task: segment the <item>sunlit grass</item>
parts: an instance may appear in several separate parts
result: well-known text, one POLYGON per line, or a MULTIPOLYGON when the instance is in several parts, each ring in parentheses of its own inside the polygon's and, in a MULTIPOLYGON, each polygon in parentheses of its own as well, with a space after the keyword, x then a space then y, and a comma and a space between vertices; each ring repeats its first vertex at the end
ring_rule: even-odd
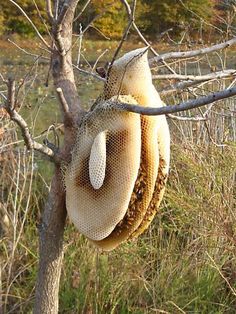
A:
MULTIPOLYGON (((115 251, 108 253, 101 253, 76 231, 72 224, 67 222, 65 233, 65 255, 63 267, 60 294, 60 313, 123 313, 207 313, 234 313, 236 305, 236 266, 235 168, 236 160, 235 147, 217 147, 209 141, 196 143, 198 128, 193 124, 188 124, 185 132, 170 122, 172 131, 172 155, 170 175, 167 190, 162 205, 151 226, 139 239, 122 245, 115 251)), ((10 220, 8 229, 1 234, 0 245, 2 276, 3 300, 7 313, 31 313, 38 260, 38 246, 37 227, 50 185, 50 179, 53 172, 53 165, 44 160, 37 153, 33 158, 21 145, 18 151, 15 146, 7 146, 11 155, 4 154, 0 168, 2 205, 6 209, 10 220), (22 227, 22 233, 12 259, 12 248, 17 243, 15 238, 22 227), (33 175, 32 186, 28 187, 31 174, 33 175), (24 211, 29 200, 29 212, 24 211), (18 218, 18 224, 14 226, 14 217, 18 218)), ((60 112, 51 77, 49 81, 49 87, 44 87, 47 77, 48 65, 36 64, 21 95, 22 103, 21 112, 29 124, 32 132, 41 142, 47 135, 46 129, 51 125, 59 128, 61 121, 60 112)), ((100 93, 101 85, 92 79, 76 74, 81 102, 86 109, 100 93)), ((25 62, 20 55, 13 64, 3 63, 5 74, 10 69, 19 78, 33 66, 32 60, 25 62)), ((108 48, 114 49, 116 43, 96 43, 87 41, 85 52, 93 62, 103 49, 108 48)), ((63 130, 58 128, 57 132, 61 142, 63 130)), ((55 137, 49 132, 49 139, 53 142, 55 137)))

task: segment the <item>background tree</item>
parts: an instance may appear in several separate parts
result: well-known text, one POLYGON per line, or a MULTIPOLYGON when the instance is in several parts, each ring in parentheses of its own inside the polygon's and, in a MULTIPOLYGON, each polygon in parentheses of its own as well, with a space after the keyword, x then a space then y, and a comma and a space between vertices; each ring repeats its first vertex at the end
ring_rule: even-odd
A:
MULTIPOLYGON (((9 1, 2 1, 0 4, 0 33, 17 33, 22 35, 35 36, 35 33, 30 25, 23 15, 19 14, 19 10, 14 6, 14 4, 9 1)), ((22 9, 26 11, 33 22, 39 30, 41 32, 45 35, 46 31, 45 26, 43 22, 46 21, 46 13, 44 9, 44 0, 37 1, 37 3, 30 0, 21 0, 16 2, 22 7, 22 9), (38 17, 40 13, 40 18, 38 17)))
MULTIPOLYGON (((223 19, 219 20, 217 16, 226 16, 234 7, 234 1, 212 0, 189 0, 185 1, 179 0, 163 0, 158 3, 155 1, 140 0, 137 4, 136 9, 136 20, 137 24, 144 33, 155 39, 156 35, 168 29, 173 28, 172 36, 179 36, 188 27, 192 34, 197 34, 200 26, 204 29, 209 28, 209 24, 217 25, 224 24, 223 19)), ((76 20, 74 27, 75 31, 80 31, 80 23, 83 29, 90 24, 98 29, 90 32, 94 38, 101 38, 102 34, 116 40, 121 34, 126 22, 125 10, 119 1, 104 0, 102 1, 94 0, 89 2, 85 0, 78 3, 77 12, 81 11, 85 5, 87 9, 76 20)), ((23 17, 19 15, 13 4, 9 1, 5 1, 0 4, 0 34, 12 33, 16 33, 33 36, 32 29, 23 17)), ((33 2, 29 0, 20 0, 16 2, 25 10, 29 12, 29 16, 42 33, 47 32, 42 22, 45 18, 44 1, 33 2), (42 19, 37 19, 39 11, 42 19)))

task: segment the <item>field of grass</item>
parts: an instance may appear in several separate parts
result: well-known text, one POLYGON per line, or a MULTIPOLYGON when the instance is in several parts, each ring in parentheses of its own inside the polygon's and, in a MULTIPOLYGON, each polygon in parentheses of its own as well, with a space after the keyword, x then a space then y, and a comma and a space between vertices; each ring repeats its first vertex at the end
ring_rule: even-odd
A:
MULTIPOLYGON (((164 201, 150 228, 137 240, 124 244, 111 253, 102 253, 89 244, 86 239, 77 232, 71 223, 67 222, 65 233, 65 255, 61 281, 60 298, 60 313, 104 314, 109 313, 125 314, 162 313, 180 313, 227 314, 236 313, 236 149, 234 138, 235 115, 229 119, 227 110, 235 107, 234 99, 217 105, 207 124, 203 122, 188 122, 170 121, 172 138, 170 175, 164 201), (217 146, 212 142, 222 143, 226 146, 217 146), (212 139, 209 141, 209 131, 212 139)), ((6 130, 1 134, 0 175, 0 227, 0 289, 2 306, 6 313, 31 313, 33 300, 38 258, 38 248, 37 227, 50 184, 53 167, 37 154, 27 152, 21 143, 10 145, 19 140, 20 136, 13 123, 2 117, 0 123, 6 130)), ((21 95, 23 104, 21 112, 31 126, 33 133, 41 140, 47 136, 45 132, 50 124, 55 126, 60 140, 64 131, 60 125, 60 116, 51 78, 49 87, 44 86, 47 77, 48 65, 43 61, 34 61, 15 49, 11 50, 7 44, 3 49, 4 57, 0 62, 1 74, 10 73, 19 78, 30 72, 26 78, 26 86, 21 95)), ((76 78, 82 104, 88 108, 99 94, 102 85, 81 75, 76 78)), ((89 61, 94 61, 104 48, 104 43, 96 43, 96 50, 91 42, 87 42, 85 53, 89 61)), ((184 93, 179 98, 169 97, 171 103, 190 97, 184 93)), ((223 83, 215 83, 214 88, 221 88, 223 83)), ((209 85, 205 90, 212 90, 214 85, 209 85)), ((114 43, 109 44, 108 48, 114 49, 114 43)), ((50 133, 50 141, 55 139, 50 133)))

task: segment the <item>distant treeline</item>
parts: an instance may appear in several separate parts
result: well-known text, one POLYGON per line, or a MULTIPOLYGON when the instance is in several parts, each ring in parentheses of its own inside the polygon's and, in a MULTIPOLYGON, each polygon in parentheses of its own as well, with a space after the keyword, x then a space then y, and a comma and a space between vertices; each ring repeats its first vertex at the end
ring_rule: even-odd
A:
MULTIPOLYGON (((180 36, 187 31, 192 35, 201 33, 202 36, 209 29, 216 29, 229 30, 229 24, 234 26, 234 21, 236 9, 236 0, 137 0, 136 15, 136 22, 142 32, 151 38, 159 38, 162 33, 168 30, 172 36, 180 36)), ((119 39, 127 23, 127 16, 124 7, 120 1, 102 0, 92 0, 81 15, 76 19, 74 29, 75 33, 81 32, 90 24, 88 35, 100 38, 103 36, 113 39, 119 39)), ((0 35, 15 33, 21 34, 25 36, 33 36, 34 32, 33 28, 18 8, 14 4, 9 1, 1 1, 0 8, 0 35)), ((42 33, 47 33, 47 15, 45 9, 45 0, 16 0, 17 4, 21 6, 42 33)), ((80 0, 77 9, 78 16, 88 0, 80 0)), ((129 1, 130 5, 133 2, 129 1)))

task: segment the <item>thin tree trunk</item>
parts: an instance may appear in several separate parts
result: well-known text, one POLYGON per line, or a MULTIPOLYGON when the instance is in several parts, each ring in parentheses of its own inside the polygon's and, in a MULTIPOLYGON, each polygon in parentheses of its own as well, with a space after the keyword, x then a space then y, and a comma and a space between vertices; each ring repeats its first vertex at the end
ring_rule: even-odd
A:
MULTIPOLYGON (((59 166, 56 166, 54 176, 52 180, 50 193, 44 211, 42 218, 42 222, 39 229, 39 255, 40 255, 38 276, 36 288, 34 314, 39 314, 58 313, 58 300, 59 286, 63 256, 63 236, 66 218, 65 193, 62 182, 62 174, 59 166)), ((69 8, 62 22, 60 34, 62 43, 66 52, 65 57, 60 53, 59 48, 52 53, 52 71, 55 88, 60 87, 74 119, 74 126, 83 112, 79 105, 79 101, 75 84, 73 70, 71 64, 72 24, 75 10, 78 0, 69 2, 69 8)), ((63 117, 65 124, 65 132, 64 145, 60 152, 64 158, 69 159, 71 148, 74 142, 74 129, 73 125, 67 125, 65 117, 63 117)), ((64 1, 59 0, 59 16, 63 6, 64 1)), ((55 42, 57 44, 56 34, 52 32, 54 36, 55 42)))

